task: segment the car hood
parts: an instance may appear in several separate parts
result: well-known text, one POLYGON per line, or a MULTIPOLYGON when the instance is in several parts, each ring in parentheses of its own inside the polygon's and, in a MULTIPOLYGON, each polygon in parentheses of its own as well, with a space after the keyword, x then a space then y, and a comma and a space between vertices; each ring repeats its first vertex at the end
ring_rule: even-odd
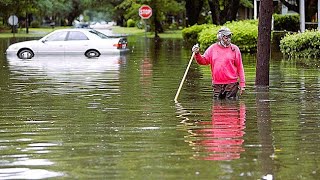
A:
POLYGON ((31 40, 29 41, 25 41, 12 44, 8 47, 6 51, 8 52, 9 51, 16 51, 22 48, 26 47, 27 48, 31 48, 31 49, 40 41, 36 40, 31 40))
POLYGON ((31 44, 37 43, 39 41, 37 40, 31 40, 29 41, 25 41, 12 44, 10 45, 13 46, 24 46, 28 45, 29 46, 31 44))

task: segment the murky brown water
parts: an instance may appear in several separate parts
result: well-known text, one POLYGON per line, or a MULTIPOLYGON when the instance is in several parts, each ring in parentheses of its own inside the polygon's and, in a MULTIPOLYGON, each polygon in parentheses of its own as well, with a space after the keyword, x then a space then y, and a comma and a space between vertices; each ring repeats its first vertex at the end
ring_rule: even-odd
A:
POLYGON ((238 101, 212 102, 211 97, 210 73, 208 67, 200 67, 193 62, 179 98, 179 103, 174 103, 173 99, 191 54, 189 48, 180 40, 166 40, 156 43, 149 39, 129 37, 131 52, 124 56, 107 56, 96 59, 64 56, 58 57, 44 57, 27 60, 7 59, 3 53, 10 42, 6 39, 0 39, 0 89, 0 179, 44 179, 52 177, 78 179, 250 179, 259 179, 265 176, 274 179, 318 179, 320 171, 319 167, 320 155, 320 78, 319 67, 310 63, 306 66, 298 61, 283 60, 281 56, 273 56, 270 71, 270 89, 254 89, 255 59, 252 55, 243 55, 247 84, 246 94, 238 101))

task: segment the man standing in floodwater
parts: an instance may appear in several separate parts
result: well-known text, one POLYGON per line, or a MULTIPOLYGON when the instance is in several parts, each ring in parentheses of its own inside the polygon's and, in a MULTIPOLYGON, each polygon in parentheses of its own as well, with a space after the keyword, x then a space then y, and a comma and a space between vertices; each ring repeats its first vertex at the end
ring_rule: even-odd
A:
POLYGON ((217 36, 218 42, 213 44, 205 51, 202 56, 199 52, 199 45, 194 45, 191 51, 195 53, 195 58, 198 64, 203 65, 210 65, 211 67, 212 80, 213 90, 213 95, 215 99, 237 99, 238 90, 240 90, 239 94, 242 95, 245 90, 245 75, 242 60, 241 53, 238 47, 231 42, 232 33, 229 28, 223 27, 218 31, 217 36))

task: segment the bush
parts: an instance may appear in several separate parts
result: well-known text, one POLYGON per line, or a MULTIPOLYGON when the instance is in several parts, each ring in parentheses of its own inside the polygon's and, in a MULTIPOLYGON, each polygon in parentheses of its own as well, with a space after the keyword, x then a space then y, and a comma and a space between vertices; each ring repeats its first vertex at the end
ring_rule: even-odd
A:
POLYGON ((178 28, 178 23, 174 22, 175 23, 170 24, 169 29, 172 30, 177 30, 178 28))
POLYGON ((298 32, 300 30, 300 26, 299 21, 300 21, 299 16, 299 14, 289 14, 283 15, 277 14, 273 14, 274 22, 274 30, 287 31, 298 32))
POLYGON ((32 28, 39 28, 40 26, 40 25, 39 21, 32 21, 30 25, 31 25, 32 28))
POLYGON ((315 30, 310 30, 312 31, 307 31, 303 33, 301 33, 287 34, 280 42, 280 51, 286 56, 297 58, 301 57, 308 58, 316 58, 320 57, 320 32, 319 32, 315 30))
MULTIPOLYGON (((255 52, 257 48, 258 30, 258 21, 254 20, 242 20, 244 21, 240 21, 228 22, 222 26, 224 26, 228 27, 231 30, 233 34, 232 39, 232 43, 237 45, 243 53, 244 52, 255 52)), ((205 49, 209 47, 209 46, 217 41, 217 35, 216 37, 217 31, 222 27, 220 26, 213 26, 211 27, 206 29, 200 32, 198 40, 201 45, 201 49, 205 49)))
POLYGON ((215 25, 201 24, 203 25, 194 25, 190 27, 186 28, 185 27, 182 31, 182 36, 183 38, 187 43, 194 44, 198 42, 198 35, 202 30, 207 29, 210 27, 215 27, 215 25))
POLYGON ((127 27, 135 27, 136 22, 132 19, 128 19, 127 22, 127 27))
POLYGON ((9 26, 1 24, 0 25, 0 32, 10 29, 9 26))

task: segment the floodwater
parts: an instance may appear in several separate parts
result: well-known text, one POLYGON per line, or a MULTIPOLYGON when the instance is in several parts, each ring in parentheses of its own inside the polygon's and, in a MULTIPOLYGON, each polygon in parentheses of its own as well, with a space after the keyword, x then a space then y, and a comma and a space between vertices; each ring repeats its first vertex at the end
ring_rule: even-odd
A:
POLYGON ((9 59, 3 53, 12 40, 0 39, 0 157, 0 179, 45 179, 49 178, 68 179, 259 179, 319 179, 320 173, 320 70, 319 63, 311 60, 306 64, 300 61, 283 59, 281 55, 273 54, 270 67, 270 88, 255 88, 255 55, 243 55, 247 83, 246 94, 237 101, 212 101, 209 67, 192 64, 176 104, 173 100, 191 55, 189 46, 180 40, 172 39, 155 42, 151 39, 129 36, 130 52, 122 56, 106 56, 95 59, 87 59, 81 56, 40 57, 30 60, 9 59))

